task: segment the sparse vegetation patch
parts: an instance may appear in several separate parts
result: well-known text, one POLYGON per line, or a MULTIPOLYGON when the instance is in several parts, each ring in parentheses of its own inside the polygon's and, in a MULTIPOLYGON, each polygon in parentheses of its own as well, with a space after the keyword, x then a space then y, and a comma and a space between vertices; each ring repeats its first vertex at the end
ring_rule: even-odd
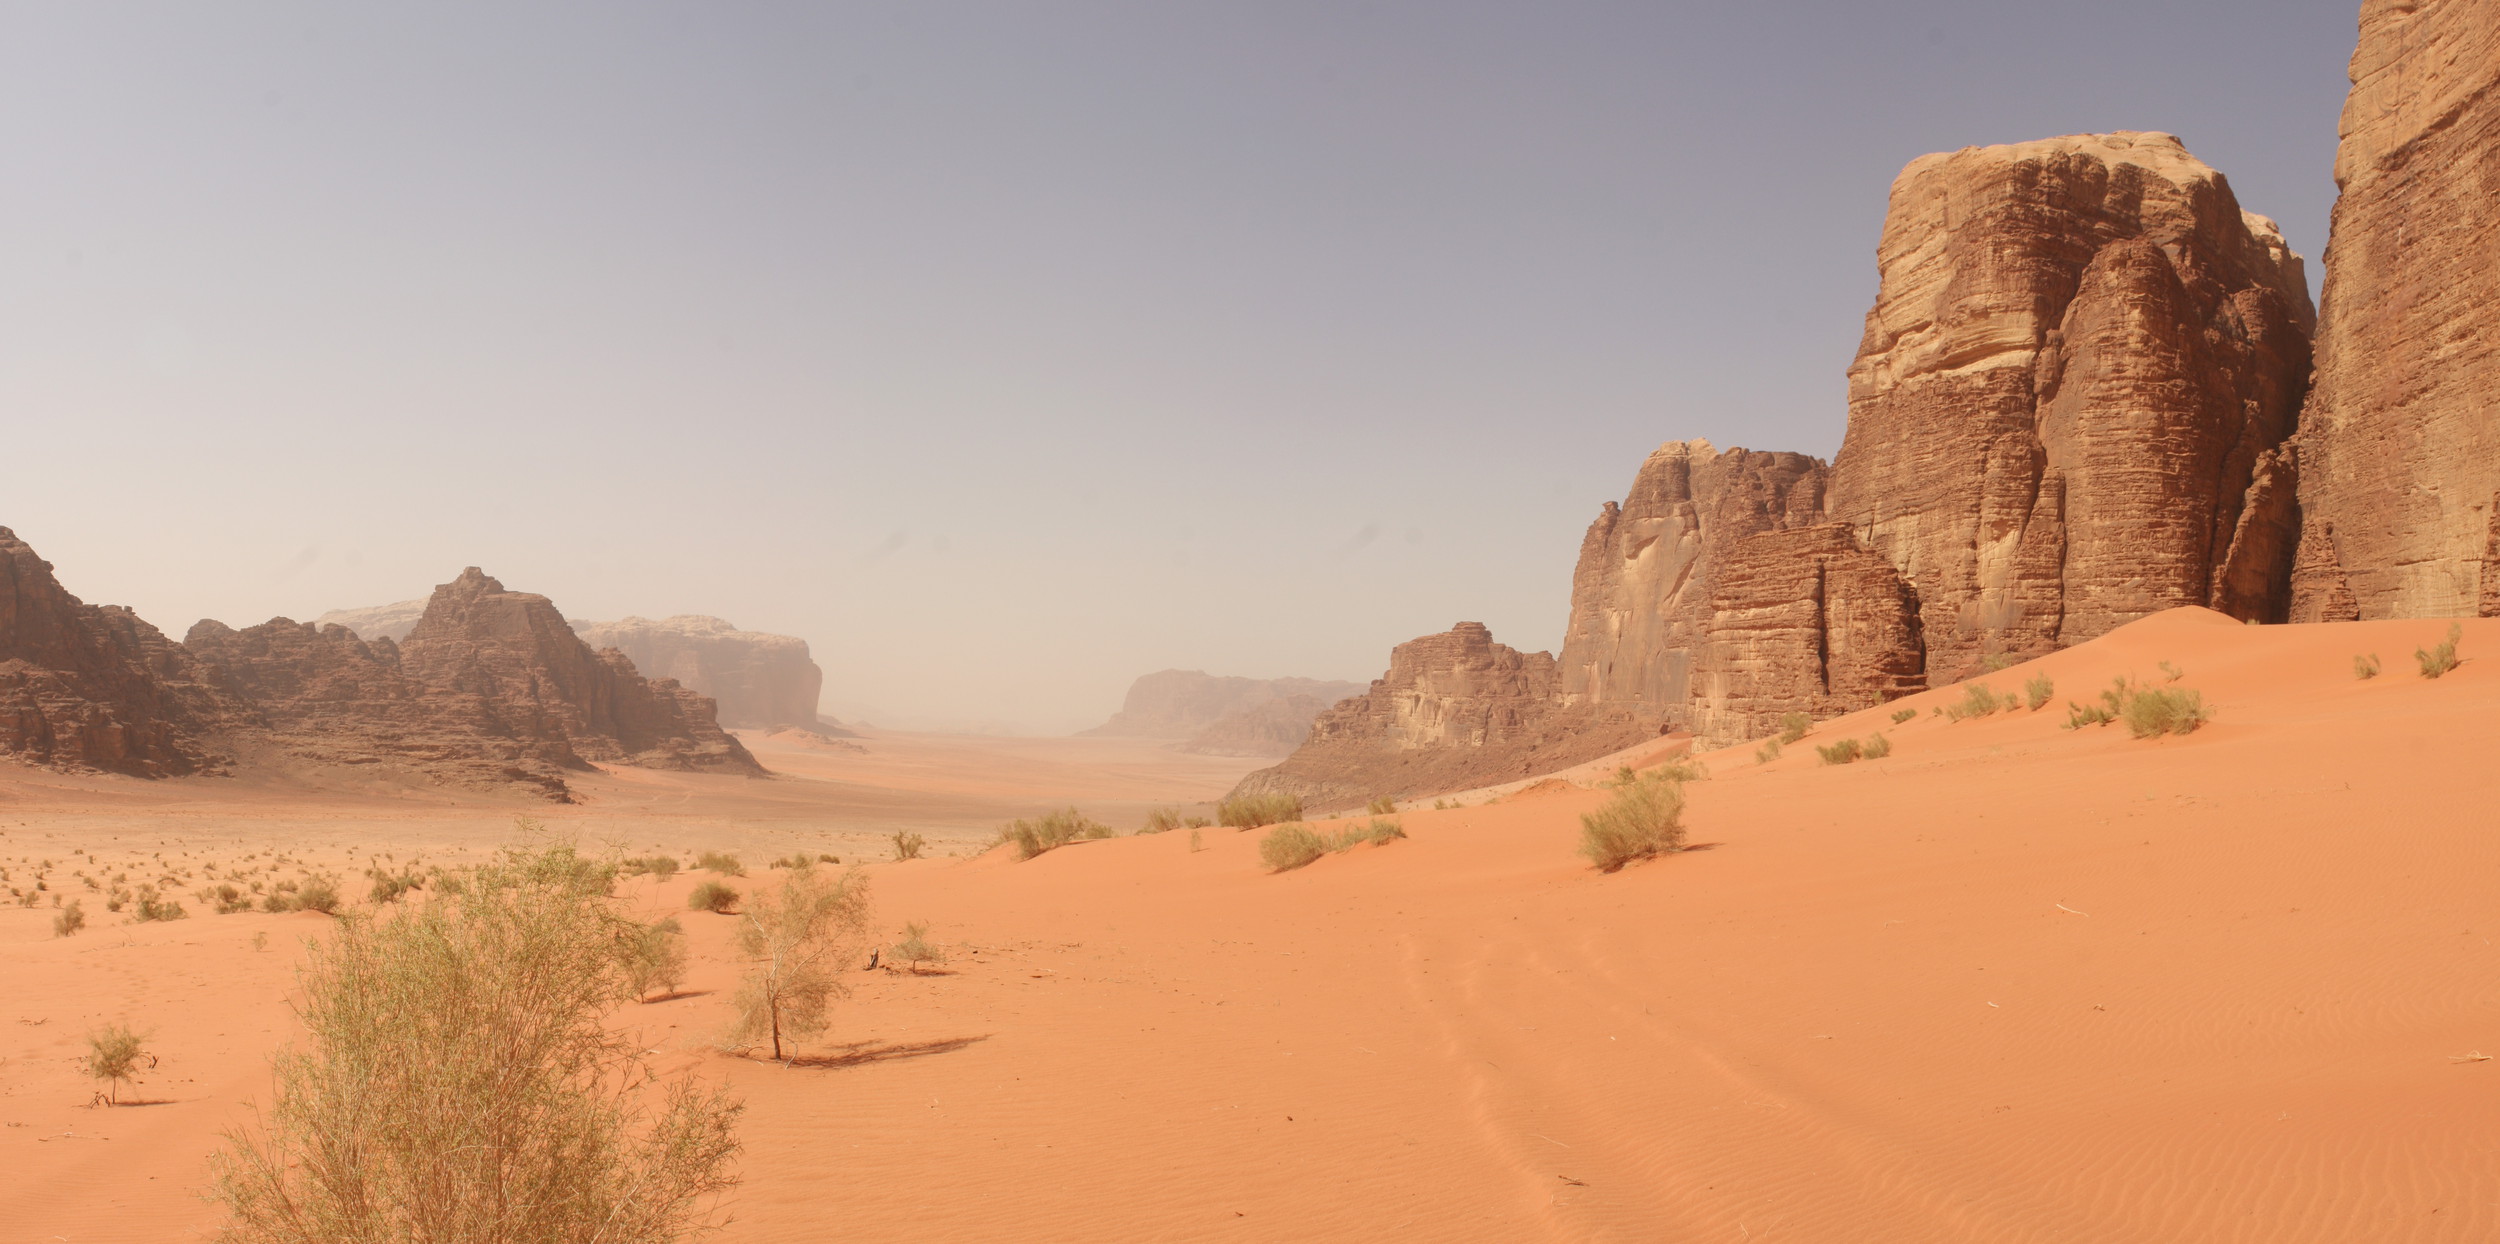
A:
POLYGON ((2442 642, 2428 649, 2417 649, 2416 654, 2421 676, 2426 679, 2436 679, 2453 670, 2460 664, 2457 651, 2462 632, 2461 624, 2452 624, 2442 642))
POLYGON ((1049 851, 1076 841, 1109 838, 1113 832, 1108 826, 1085 817, 1073 806, 1031 820, 1019 819, 1002 828, 999 841, 1017 845, 1020 859, 1029 860, 1049 851))
POLYGON ((1305 811, 1300 796, 1280 793, 1267 793, 1241 796, 1223 801, 1218 808, 1218 822, 1227 828, 1248 829, 1299 820, 1305 811))
POLYGON ((1650 779, 1619 789, 1604 807, 1582 816, 1583 829, 1581 851, 1601 872, 1613 873, 1633 861, 1683 849, 1685 832, 1680 822, 1685 802, 1680 782, 1665 779, 1650 779))
POLYGON ((2013 707, 2015 700, 2010 696, 2001 696, 1985 683, 1974 682, 1967 685, 1962 700, 1944 707, 1943 712, 1949 721, 1959 721, 1984 717, 2013 707))
POLYGON ((2043 708, 2054 695, 2054 683, 2049 676, 2042 674, 2033 677, 2025 682, 2024 687, 2025 702, 2029 711, 2036 712, 2043 708))
POLYGON ((1261 840, 1259 849, 1262 862, 1270 872, 1280 872, 1302 867, 1315 861, 1328 852, 1328 843, 1315 831, 1299 821, 1275 825, 1261 840))
POLYGON ((1843 765, 1855 762, 1863 756, 1863 745, 1856 739, 1844 739, 1832 744, 1817 747, 1818 754, 1826 765, 1843 765))
POLYGON ((1890 719, 1895 726, 1905 723, 1917 716, 1917 710, 1913 707, 1904 707, 1892 713, 1890 719))

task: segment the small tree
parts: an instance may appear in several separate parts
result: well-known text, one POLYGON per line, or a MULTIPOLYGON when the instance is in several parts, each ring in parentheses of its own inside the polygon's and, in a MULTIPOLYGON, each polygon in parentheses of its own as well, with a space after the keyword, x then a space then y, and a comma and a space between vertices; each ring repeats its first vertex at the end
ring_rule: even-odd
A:
POLYGON ((819 868, 790 871, 778 891, 760 891, 751 901, 738 929, 738 947, 751 963, 733 1004, 737 1016, 732 1039, 747 1041, 769 1039, 774 1060, 784 1059, 785 1039, 809 1038, 827 1029, 830 1003, 848 993, 840 968, 857 955, 869 918, 867 874, 855 867, 838 878, 819 868))
POLYGON ((737 1104, 684 1080, 655 1095, 639 1045, 610 1030, 605 1016, 630 997, 618 946, 624 920, 606 899, 614 869, 558 847, 508 851, 465 877, 457 892, 396 906, 389 917, 348 917, 328 945, 316 944, 301 980, 307 1047, 276 1057, 276 1096, 255 1134, 235 1133, 213 1163, 214 1194, 232 1214, 223 1238, 233 1244, 380 1244, 405 1241, 569 1241, 662 1244, 706 1225, 706 1203, 730 1185, 737 1104))
POLYGON ((924 964, 945 963, 945 956, 942 950, 927 940, 928 924, 924 922, 908 922, 905 927, 905 938, 891 947, 890 958, 909 964, 914 974, 920 974, 924 964))
POLYGON ((646 1000, 655 987, 672 995, 683 982, 688 956, 683 928, 676 917, 671 916, 655 923, 637 925, 620 936, 620 952, 631 993, 638 1000, 646 1000))
POLYGON ((143 1049, 145 1038, 124 1025, 115 1024, 89 1034, 87 1038, 90 1049, 82 1064, 87 1075, 108 1084, 106 1096, 108 1104, 118 1104, 118 1086, 135 1078, 135 1073, 142 1064, 153 1067, 157 1060, 143 1049))

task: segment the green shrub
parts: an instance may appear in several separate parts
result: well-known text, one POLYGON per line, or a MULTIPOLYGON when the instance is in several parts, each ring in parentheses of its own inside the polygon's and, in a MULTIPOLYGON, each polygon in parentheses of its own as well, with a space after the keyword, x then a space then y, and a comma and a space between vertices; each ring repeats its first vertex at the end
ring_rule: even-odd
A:
POLYGON ((232 1216, 220 1238, 231 1244, 405 1241, 596 1241, 649 1244, 687 1239, 706 1226, 706 1210, 730 1184, 737 1105, 692 1079, 657 1088, 641 1042, 624 1040, 606 1021, 632 994, 615 946, 621 920, 606 900, 613 873, 562 848, 510 853, 465 875, 460 892, 397 905, 388 917, 343 921, 299 978, 305 1045, 275 1058, 275 1096, 257 1127, 235 1134, 213 1163, 214 1193, 232 1216))
POLYGON ((719 881, 707 880, 695 886, 688 899, 688 909, 724 914, 732 914, 741 897, 738 891, 719 881))
POLYGON ((1002 828, 999 841, 1013 843, 1018 847, 1020 859, 1028 860, 1075 841, 1107 838, 1113 835, 1109 827, 1084 816, 1074 806, 1049 813, 1033 820, 1019 819, 1002 828))
POLYGON ((1794 744, 1803 738, 1812 730, 1812 720, 1807 714, 1800 712, 1788 712, 1781 717, 1782 729, 1777 740, 1784 745, 1794 744))
POLYGON ((1363 830, 1367 840, 1376 846, 1385 845, 1390 841, 1408 837, 1399 822, 1393 819, 1374 817, 1363 830))
POLYGON ((1769 740, 1756 750, 1755 757, 1758 764, 1767 764, 1778 759, 1782 753, 1782 746, 1779 739, 1774 738, 1769 740))
POLYGON ((2027 680, 2024 686, 2025 701, 2030 712, 2038 712, 2054 695, 2054 683, 2048 675, 2042 674, 2027 680))
POLYGON ((2382 664, 2378 655, 2372 654, 2367 656, 2357 655, 2353 657, 2354 677, 2359 680, 2369 680, 2379 675, 2382 669, 2382 664))
POLYGON ((1878 733, 1868 737, 1863 746, 1863 756, 1868 759, 1880 759, 1890 755, 1893 746, 1887 736, 1878 733))
POLYGON ((90 1077, 107 1083, 107 1103, 117 1104, 119 1087, 124 1083, 132 1081, 142 1062, 152 1067, 157 1060, 144 1050, 145 1037, 124 1025, 115 1024, 90 1033, 87 1038, 89 1052, 81 1062, 82 1070, 90 1077))
POLYGON ((2422 678, 2436 679, 2458 667, 2457 647, 2462 635, 2461 624, 2452 624, 2443 641, 2432 648, 2416 650, 2416 655, 2422 678))
POLYGON ((1392 814, 1397 811, 1395 798, 1387 796, 1380 796, 1370 800, 1366 807, 1367 814, 1376 815, 1383 815, 1392 814))
POLYGON ((1225 800, 1218 807, 1218 821, 1227 828, 1250 829, 1267 825, 1299 820, 1304 813, 1303 802, 1299 796, 1281 793, 1270 793, 1239 796, 1225 800))
POLYGON ((1817 747, 1818 754, 1826 765, 1846 765, 1860 759, 1863 753, 1863 745, 1856 739, 1844 739, 1830 745, 1817 747))
POLYGON ((1917 716, 1917 710, 1913 707, 1904 707, 1891 714, 1890 720, 1896 725, 1903 724, 1917 716))
POLYGON ((327 877, 313 877, 305 880, 296 891, 292 899, 292 908, 335 915, 341 903, 335 881, 327 877))
POLYGON ((2121 713, 2133 737, 2140 739, 2169 734, 2185 735, 2193 732, 2209 719, 2210 714, 2203 704, 2201 694, 2192 690, 2163 687, 2139 690, 2127 699, 2121 713))
POLYGON ((2001 697, 1984 683, 1973 682, 1967 685, 1961 702, 1947 705, 1943 711, 1948 720, 1957 721, 1988 716, 2004 709, 2010 709, 2015 702, 2011 696, 2001 697))
POLYGON ((925 843, 924 835, 916 832, 899 830, 891 835, 894 858, 897 862, 922 858, 925 843))
POLYGON ((1582 816, 1583 832, 1580 852, 1602 872, 1615 872, 1630 862, 1682 849, 1685 833, 1680 821, 1685 802, 1680 783, 1652 779, 1618 790, 1604 807, 1582 816))
POLYGON ((80 900, 71 900, 67 905, 57 912, 52 921, 53 933, 55 937, 63 937, 75 934, 84 928, 85 918, 80 900))
POLYGON ((1278 824, 1262 838, 1259 849, 1262 862, 1270 872, 1282 872, 1307 865, 1328 852, 1328 844, 1308 826, 1299 822, 1278 824))
POLYGON ((807 1038, 827 1028, 830 1002, 849 993, 843 969, 854 962, 869 919, 866 873, 855 868, 837 878, 817 870, 792 871, 777 891, 761 891, 739 923, 738 946, 751 965, 732 1004, 737 1015, 732 1040, 770 1039, 773 1059, 782 1059, 785 1037, 807 1038))
POLYGON ((655 923, 636 924, 625 930, 619 940, 620 957, 631 996, 638 1000, 646 999, 655 987, 673 995, 683 981, 689 958, 682 926, 675 916, 671 916, 655 923))
POLYGON ((709 871, 721 876, 745 876, 745 871, 741 863, 735 855, 709 851, 698 854, 695 866, 699 870, 709 871))
POLYGON ((905 938, 891 947, 889 955, 891 959, 909 964, 914 974, 919 974, 925 964, 944 964, 945 953, 926 939, 929 927, 925 922, 908 922, 905 927, 905 938))
POLYGON ((1177 808, 1156 808, 1149 811, 1137 834, 1142 835, 1158 834, 1181 828, 1183 823, 1177 808))

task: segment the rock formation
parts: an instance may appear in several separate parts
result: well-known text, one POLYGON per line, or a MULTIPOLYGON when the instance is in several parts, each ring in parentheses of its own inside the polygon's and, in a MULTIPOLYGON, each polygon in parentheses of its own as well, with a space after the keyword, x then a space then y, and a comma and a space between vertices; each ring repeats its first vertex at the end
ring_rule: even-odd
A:
POLYGON ((319 616, 312 624, 318 628, 337 625, 347 628, 369 644, 386 639, 395 643, 406 638, 423 614, 430 598, 421 597, 384 605, 330 611, 319 616))
POLYGON ((2500 614, 2500 325, 2500 253, 2492 242, 2500 223, 2500 0, 2369 0, 2363 7, 2334 173, 2341 190, 2332 218, 2315 378, 2299 436, 2298 495, 2305 527, 2292 611, 2295 620, 2500 614))
POLYGON ((720 725, 772 729, 788 727, 819 729, 818 703, 824 678, 802 638, 740 630, 721 618, 680 614, 660 621, 631 616, 614 622, 571 621, 571 626, 592 648, 616 648, 649 678, 672 678, 717 702, 720 725))
POLYGON ((1314 721, 1336 701, 1299 693, 1261 701, 1223 716, 1179 745, 1181 751, 1197 754, 1279 758, 1289 755, 1309 737, 1314 721))
POLYGON ((1729 547, 1711 582, 1711 614, 1696 664, 1688 727, 1708 743, 1727 743, 1774 733, 1783 715, 1800 711, 1818 719, 1874 706, 1925 688, 1924 651, 1916 596, 1890 562, 1863 546, 1843 523, 1759 533, 1729 547))
POLYGON ((1881 287, 1850 375, 1848 433, 1833 467, 1827 510, 1901 570, 1920 598, 1930 678, 1945 682, 1969 673, 1986 654, 2041 654, 2171 606, 2234 603, 2244 616, 2280 619, 2294 552, 2294 516, 2278 486, 2272 505, 2250 509, 2251 489, 2294 424, 2308 377, 2311 313, 2301 266, 2269 220, 2243 212, 2224 179, 2166 134, 2110 133, 1959 151, 1917 159, 1896 179, 1878 253, 1881 287))
MULTIPOLYGON (((1210 675, 1202 671, 1173 669, 1141 676, 1131 685, 1121 710, 1100 726, 1080 733, 1089 736, 1190 740, 1234 715, 1254 710, 1275 701, 1301 697, 1317 700, 1322 708, 1365 691, 1361 684, 1300 678, 1257 679, 1210 675)), ((1246 721, 1225 731, 1239 736, 1266 728, 1246 721)))
POLYGON ((1658 735, 1661 727, 1626 707, 1564 704, 1556 662, 1549 653, 1522 653, 1495 642, 1483 624, 1463 621, 1448 632, 1411 640, 1394 648, 1389 671, 1362 696, 1345 700, 1318 716, 1305 743, 1281 764, 1247 776, 1234 792, 1299 794, 1313 811, 1359 805, 1374 797, 1427 795, 1496 783, 1594 758, 1658 735))
POLYGON ((6 528, 0 528, 0 754, 30 764, 68 770, 103 770, 151 778, 218 771, 229 758, 222 734, 253 725, 255 715, 182 648, 126 608, 84 604, 61 587, 50 565, 6 528))

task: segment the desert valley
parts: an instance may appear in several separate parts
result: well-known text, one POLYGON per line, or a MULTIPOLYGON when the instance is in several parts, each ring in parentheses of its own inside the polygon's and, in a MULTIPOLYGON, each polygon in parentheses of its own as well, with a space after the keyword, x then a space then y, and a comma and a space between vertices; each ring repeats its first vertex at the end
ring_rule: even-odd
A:
POLYGON ((840 713, 827 645, 695 613, 595 621, 484 566, 317 617, 167 630, 86 590, 80 565, 0 532, 0 1240, 1113 1240, 2480 1241, 2500 1238, 2500 785, 2483 766, 2500 687, 2500 0, 2366 0, 2341 129, 2322 298, 2280 227, 2172 134, 2118 129, 1923 155, 1874 204, 1876 280, 1832 458, 1671 436, 1618 479, 1592 480, 1556 652, 1524 651, 1472 620, 1395 645, 1376 680, 1143 672, 1116 711, 1078 733, 971 734, 840 713))

